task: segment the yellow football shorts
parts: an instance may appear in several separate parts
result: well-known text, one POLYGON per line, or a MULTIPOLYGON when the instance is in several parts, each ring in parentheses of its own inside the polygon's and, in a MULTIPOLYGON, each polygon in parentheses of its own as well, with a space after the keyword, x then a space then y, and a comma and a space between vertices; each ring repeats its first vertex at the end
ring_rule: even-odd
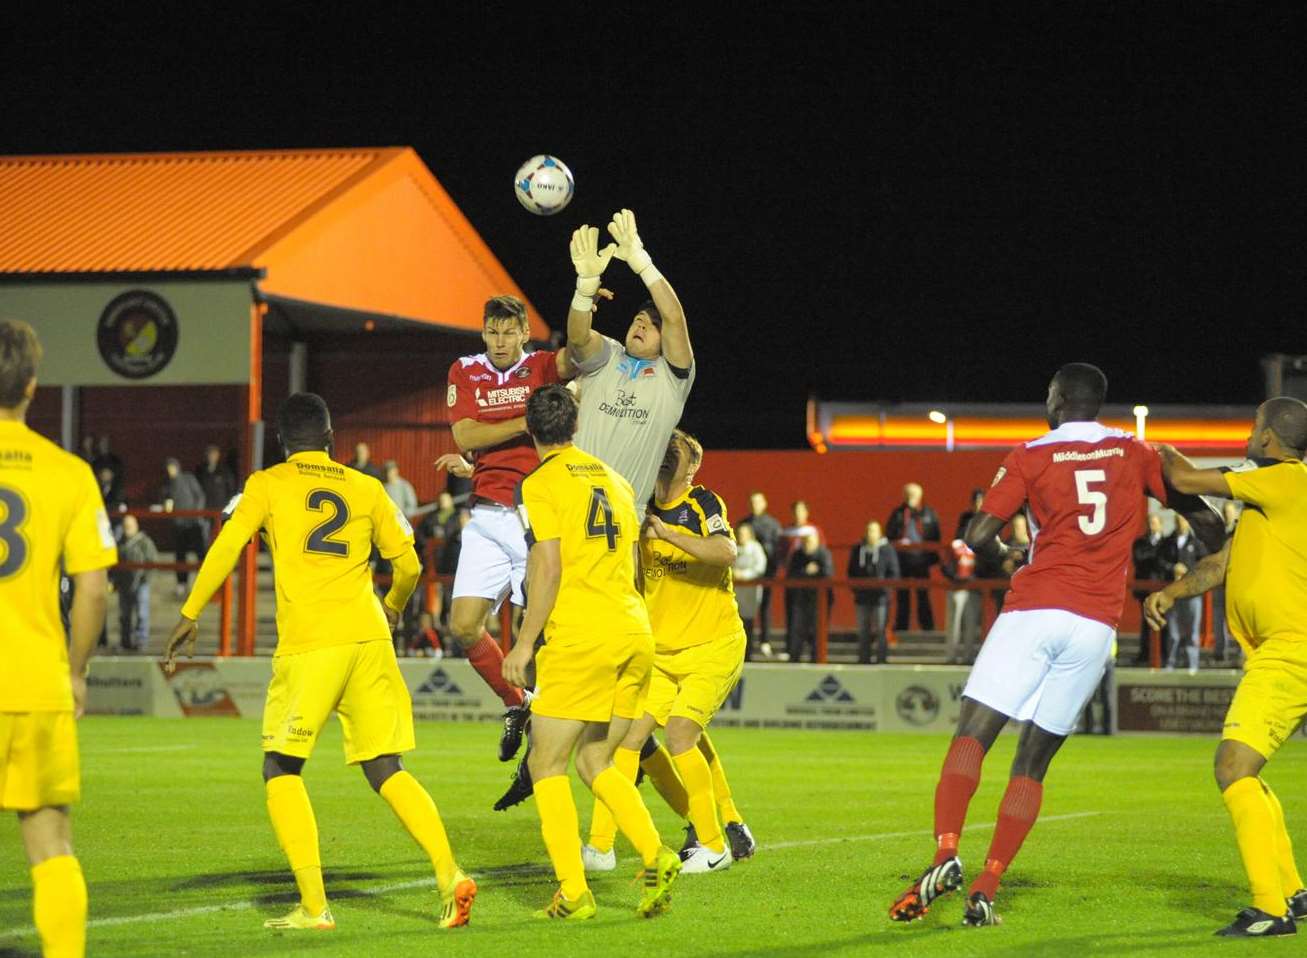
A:
POLYGON ((268 689, 263 718, 262 749, 307 759, 332 710, 336 712, 342 725, 346 763, 355 764, 383 755, 403 753, 415 747, 411 700, 389 640, 374 640, 273 657, 273 676, 268 689))
POLYGON ((536 655, 537 683, 531 709, 533 714, 553 718, 605 723, 614 718, 636 719, 641 713, 640 703, 648 684, 653 658, 653 639, 649 633, 602 637, 551 637, 536 655))
POLYGON ((650 685, 644 708, 663 727, 672 716, 686 718, 705 728, 737 683, 742 672, 747 643, 745 634, 742 629, 733 635, 676 651, 656 653, 650 685))
POLYGON ((1269 759, 1295 731, 1307 713, 1307 640, 1269 639, 1248 655, 1244 673, 1226 715, 1222 738, 1241 742, 1269 759))
POLYGON ((80 794, 79 754, 75 719, 72 711, 0 713, 0 811, 32 811, 42 808, 68 805, 78 801, 80 794))

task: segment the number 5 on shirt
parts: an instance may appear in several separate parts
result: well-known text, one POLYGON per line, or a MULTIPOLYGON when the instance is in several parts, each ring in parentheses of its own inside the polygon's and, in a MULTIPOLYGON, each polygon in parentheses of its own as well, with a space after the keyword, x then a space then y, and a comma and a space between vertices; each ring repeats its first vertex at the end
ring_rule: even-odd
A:
POLYGON ((1074 474, 1078 500, 1081 504, 1094 506, 1092 516, 1079 516, 1078 521, 1081 531, 1087 535, 1096 535, 1102 532, 1106 525, 1106 514, 1107 496, 1104 491, 1089 488, 1091 483, 1101 483, 1106 481, 1106 474, 1104 470, 1077 470, 1074 474))

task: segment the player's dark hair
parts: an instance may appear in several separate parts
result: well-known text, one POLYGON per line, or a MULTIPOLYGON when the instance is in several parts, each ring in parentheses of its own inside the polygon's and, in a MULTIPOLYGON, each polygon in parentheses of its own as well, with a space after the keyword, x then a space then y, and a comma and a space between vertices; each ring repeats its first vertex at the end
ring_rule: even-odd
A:
POLYGON ((1082 363, 1069 363, 1060 368, 1055 376, 1064 401, 1064 410, 1068 419, 1096 419, 1107 394, 1108 381, 1102 370, 1092 364, 1082 363))
POLYGON ((278 430, 282 444, 288 453, 303 451, 329 449, 332 443, 332 433, 329 410, 324 400, 316 394, 305 392, 294 394, 284 401, 278 413, 278 430))
POLYGON ((661 331, 663 323, 663 319, 660 312, 652 299, 644 301, 637 309, 636 315, 643 311, 648 314, 654 326, 661 331))
POLYGON ((486 302, 483 314, 483 326, 493 321, 507 319, 512 320, 523 327, 528 327, 527 313, 523 301, 511 295, 500 295, 492 298, 486 302))
POLYGON ((42 357, 42 349, 34 329, 25 322, 17 320, 1 320, 0 325, 0 407, 15 408, 23 402, 27 386, 36 375, 37 367, 42 357))
POLYGON ((1307 403, 1295 398, 1282 396, 1270 399, 1262 405, 1261 411, 1264 426, 1272 431, 1286 449, 1301 459, 1307 449, 1307 403))
POLYGON ((558 446, 571 442, 577 428, 578 408, 575 399, 564 386, 553 384, 534 391, 528 399, 526 410, 527 431, 538 444, 545 446, 558 446))

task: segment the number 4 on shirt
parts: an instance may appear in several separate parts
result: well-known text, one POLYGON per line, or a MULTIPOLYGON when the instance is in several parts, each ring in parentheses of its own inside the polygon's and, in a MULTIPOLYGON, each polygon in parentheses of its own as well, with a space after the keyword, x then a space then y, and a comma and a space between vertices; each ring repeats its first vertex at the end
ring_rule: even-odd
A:
POLYGON ((615 551, 617 537, 620 533, 620 527, 613 519, 613 510, 605 489, 593 486, 586 521, 586 533, 589 538, 606 538, 608 551, 615 551))

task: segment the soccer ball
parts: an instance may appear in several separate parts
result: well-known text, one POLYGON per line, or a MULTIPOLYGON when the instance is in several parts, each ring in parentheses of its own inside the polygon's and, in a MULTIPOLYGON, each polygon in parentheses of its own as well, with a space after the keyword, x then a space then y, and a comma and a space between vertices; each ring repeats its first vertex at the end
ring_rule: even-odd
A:
POLYGON ((571 200, 574 192, 574 179, 568 167, 555 157, 547 155, 536 155, 521 165, 514 177, 514 193, 523 207, 533 214, 545 216, 554 214, 565 208, 571 200))

